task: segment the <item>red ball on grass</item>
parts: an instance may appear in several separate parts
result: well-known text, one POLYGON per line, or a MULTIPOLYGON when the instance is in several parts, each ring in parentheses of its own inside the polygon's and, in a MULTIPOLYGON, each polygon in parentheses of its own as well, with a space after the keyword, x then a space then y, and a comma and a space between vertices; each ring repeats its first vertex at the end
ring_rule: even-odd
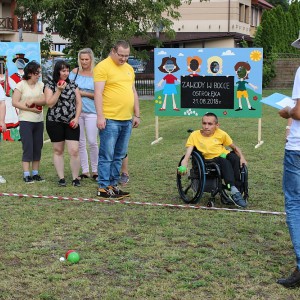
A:
POLYGON ((75 252, 75 250, 68 250, 65 255, 65 258, 68 259, 69 254, 73 252, 75 252))

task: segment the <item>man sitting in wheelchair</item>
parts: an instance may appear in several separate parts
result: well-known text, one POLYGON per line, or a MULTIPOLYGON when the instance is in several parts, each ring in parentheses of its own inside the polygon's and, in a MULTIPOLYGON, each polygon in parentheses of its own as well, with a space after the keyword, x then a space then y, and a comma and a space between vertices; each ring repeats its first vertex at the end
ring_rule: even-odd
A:
MULTIPOLYGON (((187 170, 188 162, 191 155, 195 147, 200 152, 205 160, 214 160, 220 167, 221 173, 225 183, 230 193, 232 202, 237 206, 245 208, 247 204, 238 188, 240 179, 240 168, 243 164, 248 165, 240 149, 233 142, 230 136, 224 131, 220 129, 217 116, 213 113, 206 113, 202 118, 202 129, 194 131, 191 133, 186 143, 186 153, 180 164, 186 168, 183 169, 187 170), (225 147, 230 147, 232 151, 227 150, 225 147)), ((185 175, 186 171, 180 173, 181 175, 185 175)))

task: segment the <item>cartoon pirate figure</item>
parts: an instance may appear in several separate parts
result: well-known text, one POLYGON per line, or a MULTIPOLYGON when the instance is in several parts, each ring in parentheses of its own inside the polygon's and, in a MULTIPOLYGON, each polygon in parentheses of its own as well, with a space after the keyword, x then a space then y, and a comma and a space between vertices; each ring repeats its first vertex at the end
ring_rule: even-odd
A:
POLYGON ((16 54, 12 61, 14 62, 18 70, 18 71, 10 76, 10 77, 13 81, 13 83, 11 85, 11 89, 14 90, 17 83, 21 81, 23 77, 24 73, 24 69, 26 65, 29 61, 30 60, 25 57, 25 54, 21 53, 17 53, 19 54, 16 54))
POLYGON ((250 74, 251 66, 246 62, 237 62, 234 68, 238 77, 239 81, 237 83, 236 81, 237 87, 237 97, 239 101, 239 107, 234 111, 240 111, 243 109, 242 106, 242 97, 246 98, 248 109, 250 110, 254 110, 256 109, 251 106, 249 99, 248 94, 246 87, 246 83, 247 84, 253 88, 254 90, 258 87, 254 85, 247 81, 248 77, 249 72, 250 74))
POLYGON ((188 57, 187 59, 187 62, 188 72, 191 72, 190 76, 192 77, 199 76, 200 68, 202 63, 202 59, 200 57, 196 56, 192 57, 188 57))
POLYGON ((16 108, 12 106, 12 97, 11 99, 12 94, 11 85, 13 85, 14 81, 8 76, 8 72, 6 62, 7 57, 5 56, 0 56, 0 84, 4 90, 5 96, 6 111, 5 120, 7 130, 3 133, 3 140, 10 141, 15 141, 20 139, 19 128, 18 112, 16 108))
POLYGON ((180 110, 176 107, 175 96, 177 93, 177 91, 175 83, 176 81, 180 82, 180 80, 171 73, 177 72, 180 69, 177 64, 176 62, 176 58, 171 56, 169 57, 164 57, 161 64, 158 68, 161 72, 166 73, 168 73, 157 85, 159 88, 163 83, 165 80, 165 85, 163 91, 164 97, 164 101, 162 107, 158 110, 163 111, 167 110, 166 109, 166 104, 167 96, 170 95, 172 96, 173 104, 173 109, 174 111, 178 111, 180 110))

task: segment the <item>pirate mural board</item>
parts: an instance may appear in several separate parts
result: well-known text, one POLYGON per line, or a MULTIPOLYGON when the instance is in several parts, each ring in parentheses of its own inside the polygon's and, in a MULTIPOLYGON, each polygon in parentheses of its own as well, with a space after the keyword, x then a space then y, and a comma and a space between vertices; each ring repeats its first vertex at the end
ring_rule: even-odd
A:
POLYGON ((12 95, 14 90, 17 83, 21 81, 23 76, 25 67, 28 62, 34 60, 40 63, 41 62, 40 49, 40 43, 11 42, 0 42, 0 84, 4 91, 5 95, 6 113, 5 122, 8 130, 2 134, 2 140, 13 141, 20 140, 18 114, 18 110, 12 106, 12 95))
POLYGON ((157 48, 154 53, 155 79, 155 116, 201 116, 208 111, 212 111, 217 115, 221 117, 260 118, 262 113, 261 105, 262 91, 263 49, 259 48, 157 48))

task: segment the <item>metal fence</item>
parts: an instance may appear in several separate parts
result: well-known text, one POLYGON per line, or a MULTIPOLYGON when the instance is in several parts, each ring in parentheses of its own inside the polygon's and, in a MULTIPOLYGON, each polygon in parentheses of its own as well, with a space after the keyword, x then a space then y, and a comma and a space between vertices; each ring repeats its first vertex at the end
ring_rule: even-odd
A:
POLYGON ((154 95, 154 81, 153 74, 142 74, 145 75, 141 77, 137 76, 136 75, 135 86, 139 96, 143 96, 154 95))

